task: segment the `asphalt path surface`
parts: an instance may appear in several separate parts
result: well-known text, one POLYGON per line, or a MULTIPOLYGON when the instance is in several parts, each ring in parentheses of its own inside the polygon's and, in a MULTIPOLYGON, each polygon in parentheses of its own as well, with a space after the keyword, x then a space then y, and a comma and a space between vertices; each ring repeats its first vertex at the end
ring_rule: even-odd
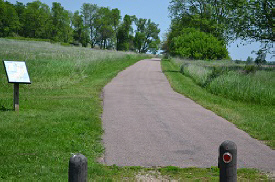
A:
POLYGON ((104 132, 103 141, 105 148, 104 162, 108 165, 129 166, 142 166, 146 167, 159 166, 200 167, 206 167, 217 166, 218 160, 218 150, 219 146, 223 141, 228 140, 234 141, 237 146, 238 160, 238 168, 257 168, 266 171, 275 171, 275 152, 261 142, 252 138, 245 132, 236 128, 233 124, 218 116, 213 112, 202 107, 184 96, 173 91, 169 84, 168 80, 162 72, 159 59, 152 59, 150 60, 142 60, 118 74, 111 82, 104 87, 103 96, 103 112, 102 116, 104 132))

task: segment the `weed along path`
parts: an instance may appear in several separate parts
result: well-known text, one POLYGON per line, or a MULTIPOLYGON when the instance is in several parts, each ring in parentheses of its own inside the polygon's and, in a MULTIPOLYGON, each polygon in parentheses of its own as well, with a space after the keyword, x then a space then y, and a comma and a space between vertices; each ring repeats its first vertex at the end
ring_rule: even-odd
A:
POLYGON ((105 132, 103 136, 103 140, 105 148, 104 162, 108 165, 129 166, 143 166, 147 167, 156 166, 201 167, 206 167, 217 166, 218 156, 218 148, 221 143, 226 140, 234 141, 237 145, 238 149, 238 168, 256 168, 268 171, 275 171, 275 151, 258 141, 252 138, 246 133, 238 129, 231 123, 213 113, 197 104, 193 101, 173 91, 168 82, 164 74, 162 73, 159 59, 151 59, 149 60, 142 60, 118 74, 104 89, 104 102, 102 119, 105 132))

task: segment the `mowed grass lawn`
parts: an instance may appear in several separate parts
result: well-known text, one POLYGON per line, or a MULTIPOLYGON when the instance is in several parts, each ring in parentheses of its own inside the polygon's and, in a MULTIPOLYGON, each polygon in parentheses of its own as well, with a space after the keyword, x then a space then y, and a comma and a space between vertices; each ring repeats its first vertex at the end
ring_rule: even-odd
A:
MULTIPOLYGON (((189 179, 218 181, 218 167, 207 169, 182 169, 174 167, 158 168, 127 167, 107 166, 97 163, 97 158, 103 154, 104 150, 101 140, 103 132, 101 121, 102 105, 101 92, 103 87, 119 72, 141 59, 148 58, 148 55, 142 55, 120 52, 92 50, 87 48, 65 47, 55 44, 44 42, 20 41, 0 39, 0 60, 26 61, 32 84, 28 85, 20 85, 20 112, 13 112, 13 84, 8 84, 2 62, 0 66, 0 181, 68 181, 68 165, 69 159, 73 153, 83 153, 88 159, 88 176, 90 181, 106 181, 135 180, 149 173, 155 176, 162 176, 166 179, 189 179)), ((238 171, 238 179, 267 179, 265 175, 250 169, 243 169, 238 171)))

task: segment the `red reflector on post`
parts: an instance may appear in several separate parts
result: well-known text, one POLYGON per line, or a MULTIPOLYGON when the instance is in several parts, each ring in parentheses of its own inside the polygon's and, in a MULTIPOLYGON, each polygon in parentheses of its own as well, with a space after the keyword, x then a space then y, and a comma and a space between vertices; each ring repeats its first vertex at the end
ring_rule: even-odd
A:
POLYGON ((223 156, 223 161, 226 163, 230 163, 232 160, 232 154, 231 154, 227 152, 228 153, 224 153, 223 156))

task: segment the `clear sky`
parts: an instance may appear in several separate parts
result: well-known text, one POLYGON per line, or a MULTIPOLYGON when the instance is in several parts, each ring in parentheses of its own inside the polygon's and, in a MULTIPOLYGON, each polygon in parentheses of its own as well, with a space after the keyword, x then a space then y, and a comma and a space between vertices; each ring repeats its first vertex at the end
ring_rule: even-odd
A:
MULTIPOLYGON (((79 0, 75 1, 71 0, 41 0, 42 3, 48 4, 51 8, 52 2, 59 2, 65 9, 73 12, 80 9, 83 3, 89 3, 96 4, 103 7, 117 8, 121 11, 121 15, 123 18, 125 14, 131 15, 135 15, 139 18, 143 18, 150 19, 154 22, 158 24, 161 30, 160 35, 161 40, 163 35, 168 29, 170 25, 170 21, 168 9, 169 3, 172 0, 79 0)), ((255 58, 256 56, 255 54, 251 54, 251 51, 259 49, 261 43, 256 43, 250 44, 246 46, 242 46, 238 40, 237 42, 233 43, 228 46, 228 50, 232 59, 237 59, 246 60, 248 56, 255 58), (237 46, 238 43, 238 48, 237 46)), ((18 1, 25 4, 34 0, 7 0, 14 4, 18 1)), ((271 55, 268 55, 267 58, 268 61, 274 61, 275 58, 271 59, 271 55)))

